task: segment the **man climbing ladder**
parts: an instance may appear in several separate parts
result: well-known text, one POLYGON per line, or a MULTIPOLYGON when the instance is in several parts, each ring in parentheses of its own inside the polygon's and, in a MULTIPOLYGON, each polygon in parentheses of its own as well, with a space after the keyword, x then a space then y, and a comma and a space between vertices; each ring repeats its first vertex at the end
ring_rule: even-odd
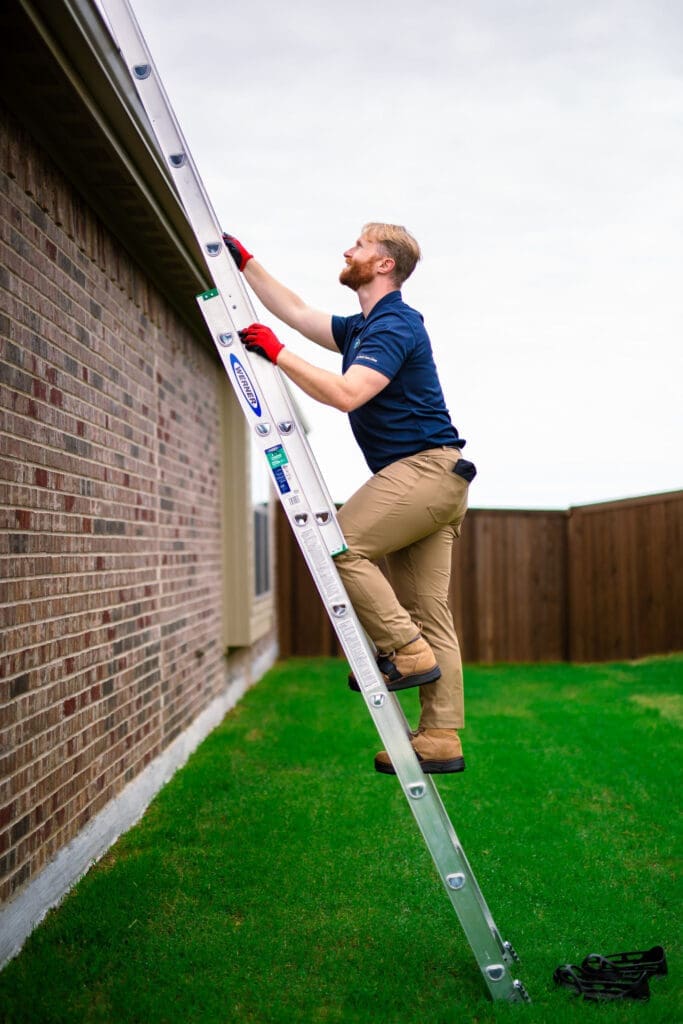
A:
MULTIPOLYGON (((389 690, 420 686, 421 719, 411 742, 424 773, 458 773, 466 767, 457 730, 464 725, 462 666, 457 636, 448 603, 452 545, 466 514, 468 486, 477 469, 460 454, 465 442, 450 421, 422 316, 403 302, 400 289, 421 258, 417 241, 401 226, 369 222, 346 253, 339 281, 356 292, 362 312, 349 317, 330 316, 314 309, 268 273, 234 236, 224 236, 234 261, 266 309, 316 344, 342 353, 342 374, 335 374, 311 364, 283 346, 269 327, 255 322, 240 334, 247 348, 275 364, 311 397, 349 414, 352 430, 373 475, 342 507, 338 519, 349 549, 335 558, 336 565, 360 621, 377 648, 378 665, 389 690), (385 557, 390 582, 375 563, 385 557)), ((389 755, 383 750, 374 758, 377 771, 394 773, 389 755)))
POLYGON ((445 557, 465 513, 467 484, 476 471, 459 453, 464 443, 450 423, 420 316, 403 303, 399 290, 420 257, 416 243, 401 229, 402 244, 382 225, 368 225, 347 255, 342 278, 361 298, 361 314, 347 318, 330 317, 313 310, 267 274, 236 240, 227 238, 232 260, 221 238, 220 226, 128 0, 102 0, 123 56, 203 256, 212 287, 197 296, 198 305, 255 442, 269 466, 284 511, 353 672, 352 683, 359 690, 386 749, 377 759, 378 770, 395 773, 473 952, 491 998, 518 1003, 529 999, 523 984, 511 973, 518 956, 497 928, 431 776, 436 772, 461 771, 464 765, 456 731, 462 721, 460 662, 451 619, 440 619, 451 561, 445 557), (352 542, 347 546, 330 496, 285 387, 280 369, 315 396, 353 414, 354 427, 375 475, 345 506, 343 524, 352 542), (343 353, 342 374, 327 373, 286 351, 270 330, 260 327, 238 263, 266 305, 308 337, 343 353), (423 699, 421 732, 410 734, 399 700, 389 691, 420 684, 423 699), (370 562, 387 550, 396 589, 388 588, 370 562), (382 651, 378 662, 353 604, 357 602, 382 651), (413 475, 394 475, 394 468, 413 468, 413 475), (348 591, 338 569, 344 567, 348 591))

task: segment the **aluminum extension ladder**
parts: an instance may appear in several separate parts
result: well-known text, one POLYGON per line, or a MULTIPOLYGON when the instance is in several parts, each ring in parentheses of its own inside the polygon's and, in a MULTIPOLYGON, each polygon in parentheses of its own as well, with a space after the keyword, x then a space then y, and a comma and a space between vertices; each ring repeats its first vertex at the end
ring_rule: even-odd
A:
POLYGON ((388 755, 478 964, 492 1000, 528 1001, 525 987, 510 971, 518 958, 511 944, 502 940, 431 777, 423 773, 410 742, 408 725, 397 697, 387 691, 375 661, 374 652, 351 605, 334 564, 334 557, 346 548, 334 507, 280 374, 274 365, 246 351, 237 332, 256 320, 256 314, 240 274, 222 240, 221 229, 128 0, 101 0, 125 63, 128 68, 205 259, 214 288, 199 295, 197 301, 237 397, 269 467, 282 505, 388 755))

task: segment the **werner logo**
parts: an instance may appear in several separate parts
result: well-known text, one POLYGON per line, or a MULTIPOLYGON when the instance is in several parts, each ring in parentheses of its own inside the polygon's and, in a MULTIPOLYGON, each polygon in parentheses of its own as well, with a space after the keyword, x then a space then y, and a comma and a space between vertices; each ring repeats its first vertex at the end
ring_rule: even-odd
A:
POLYGON ((247 401, 254 412, 257 416, 261 416, 261 407, 256 392, 246 371, 239 360, 235 355, 231 354, 230 359, 232 369, 238 384, 247 401))

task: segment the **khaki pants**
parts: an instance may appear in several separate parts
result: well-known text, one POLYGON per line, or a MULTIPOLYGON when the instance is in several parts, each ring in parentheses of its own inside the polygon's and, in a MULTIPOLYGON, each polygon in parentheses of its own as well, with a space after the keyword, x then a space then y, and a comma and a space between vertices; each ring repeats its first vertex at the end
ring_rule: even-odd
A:
POLYGON ((452 542, 458 536, 467 508, 468 482, 452 471, 461 454, 455 448, 433 448, 394 463, 374 475, 342 506, 338 518, 349 549, 334 559, 355 610, 366 632, 380 651, 391 652, 414 639, 420 629, 433 650, 442 673, 440 680, 420 687, 421 716, 420 725, 426 728, 461 728, 464 724, 464 704, 461 654, 448 601, 452 542), (390 576, 390 583, 374 561, 385 556, 390 576))

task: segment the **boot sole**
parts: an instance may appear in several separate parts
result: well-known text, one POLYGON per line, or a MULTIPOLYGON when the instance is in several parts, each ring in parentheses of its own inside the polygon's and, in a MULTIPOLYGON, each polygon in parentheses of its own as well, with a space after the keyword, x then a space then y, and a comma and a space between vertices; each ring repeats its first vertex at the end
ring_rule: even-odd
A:
MULTIPOLYGON (((437 664, 434 668, 422 673, 402 677, 398 680, 390 681, 385 684, 389 692, 394 692, 427 684, 438 680, 441 676, 441 671, 437 664)), ((348 675, 348 688, 355 692, 360 692, 359 684, 353 675, 348 675)))
MULTIPOLYGON (((424 760, 420 759, 418 754, 418 758, 422 771, 426 774, 439 774, 458 773, 464 771, 466 767, 464 757, 460 757, 443 760, 424 760)), ((386 774, 395 775, 396 773, 393 765, 382 762, 375 759, 374 765, 376 771, 386 774)))

